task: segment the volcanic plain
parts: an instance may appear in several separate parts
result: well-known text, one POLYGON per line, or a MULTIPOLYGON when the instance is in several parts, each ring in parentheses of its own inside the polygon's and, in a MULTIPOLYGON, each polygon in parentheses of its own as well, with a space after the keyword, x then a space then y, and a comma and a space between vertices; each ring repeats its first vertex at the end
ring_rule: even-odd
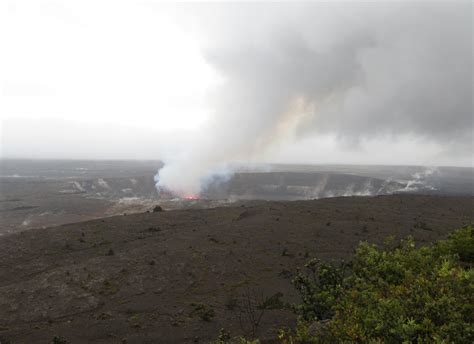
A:
POLYGON ((275 304, 297 302, 298 297, 290 281, 297 270, 311 258, 333 261, 348 260, 360 241, 367 241, 381 245, 389 235, 400 239, 412 234, 419 245, 426 245, 474 219, 474 197, 425 196, 404 194, 372 197, 341 197, 310 201, 276 202, 252 201, 228 207, 150 212, 118 216, 48 228, 34 229, 0 236, 0 343, 51 343, 55 337, 71 343, 206 343, 217 337, 220 329, 225 328, 232 335, 258 336, 269 340, 275 338, 278 328, 295 324, 294 313, 282 307, 273 307, 262 312, 258 306, 267 300, 276 300, 275 304))

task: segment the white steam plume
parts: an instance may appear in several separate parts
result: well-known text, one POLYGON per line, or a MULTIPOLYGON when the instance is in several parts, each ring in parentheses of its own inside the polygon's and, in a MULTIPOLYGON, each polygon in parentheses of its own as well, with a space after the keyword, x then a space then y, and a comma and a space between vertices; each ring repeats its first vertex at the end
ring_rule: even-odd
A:
POLYGON ((184 12, 193 14, 186 19, 206 37, 205 56, 224 81, 212 95, 213 115, 185 151, 169 160, 159 174, 158 187, 169 189, 181 195, 198 193, 214 173, 228 173, 231 163, 259 161, 280 142, 320 135, 334 135, 341 142, 356 145, 361 138, 394 137, 409 135, 444 145, 454 141, 467 148, 472 142, 472 4, 465 2, 378 3, 242 4, 189 5, 184 12))

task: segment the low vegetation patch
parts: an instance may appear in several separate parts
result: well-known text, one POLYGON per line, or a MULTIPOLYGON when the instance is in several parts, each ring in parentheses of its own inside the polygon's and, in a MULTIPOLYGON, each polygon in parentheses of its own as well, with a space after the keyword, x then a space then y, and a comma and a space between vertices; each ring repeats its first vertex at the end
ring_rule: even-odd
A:
POLYGON ((413 239, 409 237, 394 248, 384 249, 362 242, 357 249, 353 260, 350 264, 328 265, 312 260, 306 266, 306 270, 299 272, 293 281, 302 298, 302 303, 295 306, 295 310, 300 317, 296 331, 280 331, 280 341, 287 343, 331 343, 340 342, 365 343, 474 343, 474 272, 472 268, 474 261, 474 236, 472 226, 467 226, 451 234, 447 240, 439 241, 430 247, 416 248, 413 239))
POLYGON ((68 342, 64 337, 60 336, 54 336, 53 341, 52 339, 52 344, 67 344, 68 342))
POLYGON ((445 240, 441 240, 428 247, 416 247, 413 238, 409 237, 394 247, 383 248, 363 242, 359 245, 351 263, 327 264, 313 259, 308 262, 303 269, 296 274, 293 283, 301 297, 301 303, 292 306, 298 317, 297 329, 281 329, 278 338, 280 343, 301 343, 474 343, 474 235, 472 226, 467 226, 454 232, 445 240))
POLYGON ((128 318, 128 322, 130 326, 130 327, 139 329, 140 328, 142 327, 142 319, 141 319, 139 314, 135 314, 128 318))
POLYGON ((195 315, 199 317, 202 321, 206 321, 208 322, 212 320, 215 316, 215 312, 213 308, 211 306, 201 303, 192 303, 191 305, 193 309, 193 310, 190 315, 195 315))

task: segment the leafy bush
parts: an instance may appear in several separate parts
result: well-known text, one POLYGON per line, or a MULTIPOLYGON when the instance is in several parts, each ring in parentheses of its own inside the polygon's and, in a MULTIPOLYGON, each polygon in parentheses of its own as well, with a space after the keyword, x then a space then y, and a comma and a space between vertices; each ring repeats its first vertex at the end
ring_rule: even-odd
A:
POLYGON ((454 232, 450 234, 447 240, 440 241, 436 243, 435 247, 435 251, 437 255, 444 255, 455 254, 459 256, 461 262, 471 264, 471 266, 474 262, 474 231, 472 226, 467 226, 462 229, 454 232))
POLYGON ((269 297, 265 297, 261 303, 257 305, 258 310, 259 309, 263 309, 270 310, 281 309, 285 308, 286 304, 280 299, 283 297, 283 293, 279 292, 278 292, 269 297))
POLYGON ((337 267, 333 265, 323 263, 317 259, 311 259, 305 266, 306 272, 298 272, 296 276, 293 280, 293 284, 298 291, 302 299, 302 303, 294 306, 294 311, 305 320, 327 319, 333 315, 333 307, 340 296, 344 289, 344 278, 348 265, 342 263, 337 267))
POLYGON ((230 333, 228 332, 223 328, 221 328, 219 334, 218 338, 215 340, 210 342, 209 344, 260 344, 260 342, 258 339, 254 340, 249 340, 245 338, 240 336, 236 337, 231 337, 230 333))
POLYGON ((405 239, 396 248, 384 250, 367 243, 360 243, 351 266, 345 265, 337 267, 312 260, 306 266, 306 272, 300 272, 293 281, 300 294, 303 302, 294 308, 301 317, 296 331, 281 331, 279 338, 282 342, 289 343, 309 342, 318 343, 468 343, 474 342, 474 271, 472 267, 474 252, 474 240, 472 226, 467 226, 453 233, 446 240, 440 241, 431 247, 416 248, 412 238, 405 239))
POLYGON ((54 337, 52 341, 53 344, 66 344, 68 343, 66 339, 64 337, 60 336, 54 336, 54 337))
POLYGON ((202 321, 206 321, 208 322, 212 320, 215 316, 215 312, 214 310, 211 306, 201 303, 192 303, 191 305, 193 308, 191 315, 197 315, 202 321))

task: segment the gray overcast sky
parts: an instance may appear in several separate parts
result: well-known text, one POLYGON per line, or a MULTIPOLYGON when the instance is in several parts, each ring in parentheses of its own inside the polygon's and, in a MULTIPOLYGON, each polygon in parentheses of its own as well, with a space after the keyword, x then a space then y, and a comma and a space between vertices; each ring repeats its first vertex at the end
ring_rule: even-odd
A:
POLYGON ((397 1, 366 2, 244 3, 179 3, 152 1, 79 1, 7 0, 0 3, 0 85, 1 155, 5 157, 50 158, 111 158, 166 159, 169 169, 162 174, 168 185, 192 183, 229 162, 368 163, 472 166, 473 149, 472 34, 472 5, 470 1, 423 2, 397 1))

